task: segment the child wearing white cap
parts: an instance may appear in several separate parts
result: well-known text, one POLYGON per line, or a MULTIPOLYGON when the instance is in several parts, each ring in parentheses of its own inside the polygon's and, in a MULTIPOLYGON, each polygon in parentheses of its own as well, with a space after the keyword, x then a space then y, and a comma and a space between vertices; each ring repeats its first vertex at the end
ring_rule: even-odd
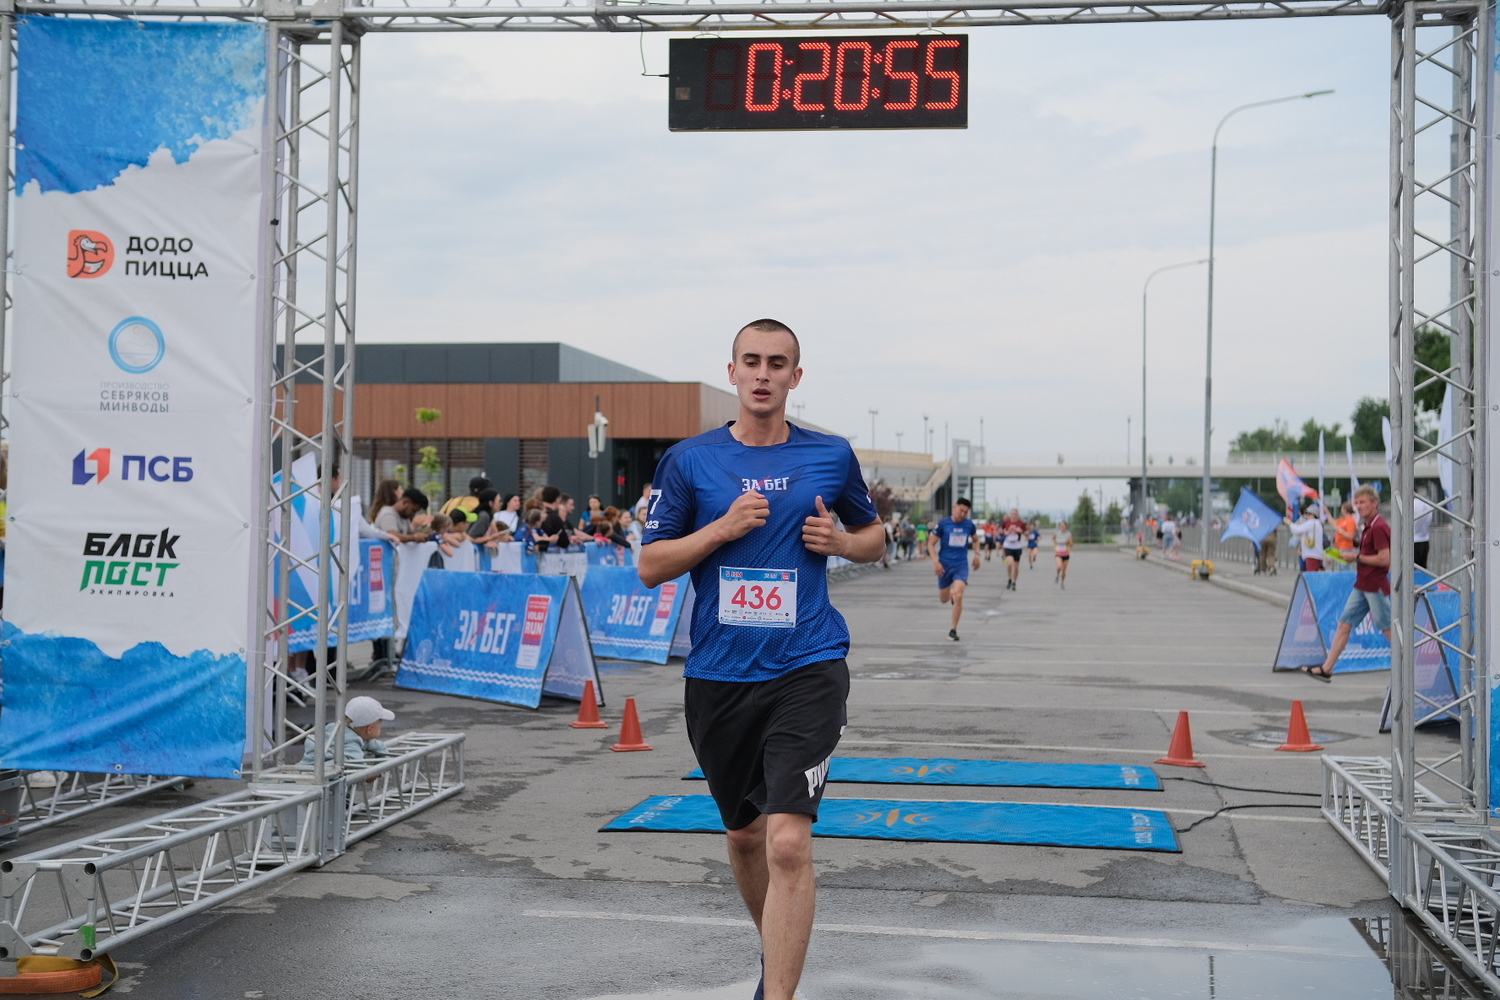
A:
MULTIPOLYGON (((359 760, 389 756, 390 752, 386 745, 378 739, 383 721, 395 720, 394 713, 384 708, 377 699, 367 696, 357 696, 346 703, 344 723, 330 722, 325 729, 325 760, 334 760, 333 742, 337 729, 342 728, 345 760, 359 760)), ((314 743, 310 740, 306 742, 302 764, 309 765, 314 762, 314 743)))

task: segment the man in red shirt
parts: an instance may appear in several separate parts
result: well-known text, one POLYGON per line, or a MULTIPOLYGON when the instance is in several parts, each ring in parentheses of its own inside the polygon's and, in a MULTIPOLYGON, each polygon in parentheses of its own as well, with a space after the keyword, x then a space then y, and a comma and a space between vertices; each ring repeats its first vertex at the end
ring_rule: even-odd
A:
POLYGON ((1326 683, 1331 681, 1335 664, 1347 645, 1352 630, 1368 615, 1389 641, 1391 622, 1391 591, 1388 573, 1391 562, 1391 534, 1389 525, 1379 514, 1378 496, 1372 486, 1362 485, 1355 490, 1353 502, 1365 526, 1356 559, 1356 582, 1344 608, 1327 658, 1320 667, 1302 667, 1308 675, 1326 683))

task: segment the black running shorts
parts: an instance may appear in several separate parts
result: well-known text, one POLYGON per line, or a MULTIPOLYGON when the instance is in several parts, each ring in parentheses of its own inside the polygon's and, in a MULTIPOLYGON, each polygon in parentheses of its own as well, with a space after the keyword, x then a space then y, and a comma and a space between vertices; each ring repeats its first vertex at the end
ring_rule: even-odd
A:
POLYGON ((746 828, 762 813, 802 813, 816 818, 825 785, 829 761, 847 724, 848 667, 844 658, 806 665, 769 681, 740 683, 687 678, 685 686, 685 714, 688 737, 728 831, 746 828))
POLYGON ((1018 548, 1004 547, 1004 557, 1019 562, 1023 554, 1023 548, 1018 548))

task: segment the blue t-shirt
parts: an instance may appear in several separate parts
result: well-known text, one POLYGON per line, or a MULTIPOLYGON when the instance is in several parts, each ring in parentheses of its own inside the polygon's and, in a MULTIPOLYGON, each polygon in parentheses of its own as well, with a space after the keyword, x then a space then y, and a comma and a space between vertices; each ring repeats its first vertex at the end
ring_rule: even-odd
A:
POLYGON ((939 546, 938 553, 940 562, 946 565, 962 565, 966 560, 971 540, 977 523, 967 518, 961 522, 954 521, 951 517, 945 517, 937 526, 934 531, 939 546))
POLYGON ((799 667, 848 655, 849 634, 846 622, 827 596, 827 558, 807 550, 801 539, 805 519, 816 514, 815 496, 848 527, 860 527, 878 519, 854 453, 847 440, 789 425, 790 437, 783 445, 750 448, 734 439, 728 425, 673 445, 664 456, 653 479, 652 499, 645 515, 643 544, 685 537, 723 516, 738 497, 753 488, 766 496, 771 510, 766 524, 716 549, 691 571, 696 594, 691 627, 692 647, 683 676, 720 681, 749 682, 773 679, 799 667), (781 599, 791 590, 795 601, 781 599))

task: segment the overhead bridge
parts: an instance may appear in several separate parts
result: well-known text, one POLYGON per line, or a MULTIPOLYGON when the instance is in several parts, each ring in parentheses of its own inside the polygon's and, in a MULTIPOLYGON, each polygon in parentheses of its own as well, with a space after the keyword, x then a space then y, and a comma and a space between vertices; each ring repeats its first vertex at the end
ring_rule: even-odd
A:
MULTIPOLYGON (((1138 479, 1141 474, 1141 464, 1105 460, 1100 456, 1081 455, 1074 459, 1064 453, 1052 457, 1040 456, 1003 457, 996 463, 970 464, 967 470, 968 478, 1027 479, 1138 479)), ((1235 453, 1215 459, 1210 471, 1216 477, 1228 479, 1275 479, 1280 458, 1289 458, 1300 475, 1309 482, 1318 476, 1318 461, 1315 453, 1235 453)), ((1390 479, 1384 453, 1366 452, 1354 454, 1353 474, 1361 481, 1390 479)), ((1154 479, 1183 478, 1201 478, 1202 468, 1198 461, 1166 462, 1147 462, 1148 477, 1154 479)), ((1330 453, 1325 456, 1324 473, 1327 478, 1348 479, 1351 468, 1344 453, 1330 453)), ((1415 478, 1435 478, 1439 475, 1436 456, 1415 463, 1415 478)))

